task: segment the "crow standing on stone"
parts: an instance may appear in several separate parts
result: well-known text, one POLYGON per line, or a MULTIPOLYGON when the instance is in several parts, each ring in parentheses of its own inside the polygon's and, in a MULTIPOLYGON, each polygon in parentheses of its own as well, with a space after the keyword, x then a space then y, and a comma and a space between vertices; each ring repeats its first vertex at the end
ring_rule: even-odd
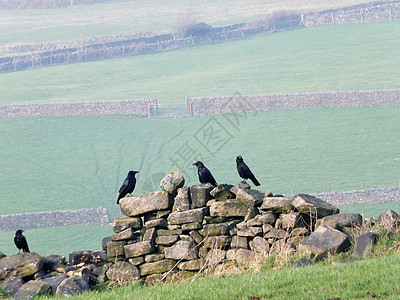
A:
POLYGON ((260 186, 260 184, 252 172, 249 168, 244 162, 242 156, 237 156, 236 159, 237 166, 237 170, 239 174, 240 177, 244 179, 243 182, 246 182, 247 179, 250 179, 253 183, 256 186, 260 186))
POLYGON ((201 161, 198 161, 192 165, 195 165, 197 168, 198 174, 200 183, 204 184, 205 183, 209 183, 214 186, 216 187, 217 185, 217 183, 210 171, 207 169, 201 161))
POLYGON ((23 230, 17 230, 14 238, 14 242, 16 246, 19 250, 19 254, 21 250, 24 252, 30 252, 29 249, 26 238, 22 234, 23 230))
POLYGON ((117 200, 117 204, 119 204, 119 200, 122 198, 124 198, 127 194, 131 194, 134 190, 135 189, 136 181, 135 174, 140 173, 137 171, 129 171, 127 177, 124 181, 122 185, 119 190, 119 195, 117 200))

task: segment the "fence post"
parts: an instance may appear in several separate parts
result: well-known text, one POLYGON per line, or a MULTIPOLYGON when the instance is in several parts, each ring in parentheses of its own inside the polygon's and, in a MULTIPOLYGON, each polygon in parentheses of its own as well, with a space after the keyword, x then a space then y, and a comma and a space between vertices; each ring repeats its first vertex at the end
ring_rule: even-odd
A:
POLYGON ((151 116, 151 105, 152 104, 148 103, 148 118, 152 117, 151 116))

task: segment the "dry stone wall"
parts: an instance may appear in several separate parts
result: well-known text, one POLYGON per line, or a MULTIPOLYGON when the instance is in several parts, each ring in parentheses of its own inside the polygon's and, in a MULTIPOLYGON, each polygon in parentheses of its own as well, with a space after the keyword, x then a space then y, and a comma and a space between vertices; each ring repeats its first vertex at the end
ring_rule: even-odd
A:
MULTIPOLYGON (((283 251, 290 252, 302 251, 311 257, 320 258, 329 254, 348 250, 350 246, 350 238, 337 228, 344 228, 361 225, 363 219, 357 214, 340 214, 336 207, 318 198, 306 194, 302 194, 289 198, 267 192, 252 189, 245 182, 235 185, 221 184, 216 187, 206 184, 184 186, 184 178, 179 172, 173 171, 162 180, 160 186, 163 192, 154 192, 139 196, 126 197, 120 200, 120 208, 125 217, 116 218, 113 225, 114 235, 103 239, 103 248, 107 253, 108 260, 120 268, 130 268, 134 270, 132 277, 143 278, 148 284, 160 281, 172 282, 193 276, 199 271, 212 266, 228 266, 246 267, 259 256, 272 255, 283 251), (319 219, 318 230, 314 230, 319 219)), ((123 280, 117 272, 109 272, 105 280, 118 281, 123 280)))
POLYGON ((297 109, 347 107, 372 106, 396 106, 400 105, 400 90, 396 89, 390 90, 376 90, 354 91, 328 92, 306 93, 278 94, 252 95, 241 95, 209 97, 187 97, 187 104, 193 116, 212 114, 218 114, 247 111, 261 111, 259 110, 271 111, 297 109))
POLYGON ((90 208, 89 209, 69 210, 62 210, 15 214, 7 215, 0 215, 0 231, 12 231, 20 229, 26 230, 24 229, 54 226, 61 226, 85 224, 109 223, 109 216, 106 208, 90 208))
POLYGON ((0 118, 30 117, 41 116, 63 116, 86 115, 131 115, 143 117, 147 117, 156 112, 157 104, 157 99, 151 99, 147 100, 142 99, 138 100, 128 100, 106 101, 79 102, 57 103, 44 103, 22 104, 16 104, 0 105, 0 118))

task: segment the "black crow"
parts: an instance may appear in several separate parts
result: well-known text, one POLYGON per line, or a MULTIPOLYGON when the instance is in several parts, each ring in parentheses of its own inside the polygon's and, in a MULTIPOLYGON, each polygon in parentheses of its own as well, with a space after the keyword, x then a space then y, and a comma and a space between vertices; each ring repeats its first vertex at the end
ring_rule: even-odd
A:
POLYGON ((255 186, 260 186, 260 184, 252 172, 249 168, 244 162, 242 156, 237 156, 236 159, 237 166, 237 170, 240 176, 240 177, 244 179, 243 182, 246 182, 247 179, 249 179, 253 182, 255 186))
POLYGON ((28 246, 26 238, 22 235, 23 230, 17 230, 15 234, 14 241, 14 242, 16 246, 19 250, 19 254, 21 250, 24 252, 30 252, 28 246))
POLYGON ((217 185, 217 183, 210 171, 207 169, 201 161, 198 161, 192 165, 195 165, 197 168, 198 174, 200 183, 204 184, 205 183, 209 183, 214 186, 216 187, 217 185))
POLYGON ((135 189, 136 181, 135 174, 140 172, 136 171, 129 171, 127 177, 124 181, 122 185, 119 190, 119 195, 117 200, 117 204, 119 204, 119 200, 122 198, 124 198, 127 194, 131 194, 134 190, 135 189))

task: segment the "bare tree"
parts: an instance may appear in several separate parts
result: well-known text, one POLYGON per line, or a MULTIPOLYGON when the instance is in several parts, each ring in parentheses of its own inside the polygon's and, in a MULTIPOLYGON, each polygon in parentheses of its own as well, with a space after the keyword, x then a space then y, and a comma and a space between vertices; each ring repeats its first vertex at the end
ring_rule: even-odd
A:
POLYGON ((195 15, 193 11, 193 6, 192 4, 187 7, 186 11, 182 12, 179 16, 177 21, 177 25, 176 32, 178 37, 183 37, 187 34, 187 29, 195 24, 196 24, 196 20, 195 15))

